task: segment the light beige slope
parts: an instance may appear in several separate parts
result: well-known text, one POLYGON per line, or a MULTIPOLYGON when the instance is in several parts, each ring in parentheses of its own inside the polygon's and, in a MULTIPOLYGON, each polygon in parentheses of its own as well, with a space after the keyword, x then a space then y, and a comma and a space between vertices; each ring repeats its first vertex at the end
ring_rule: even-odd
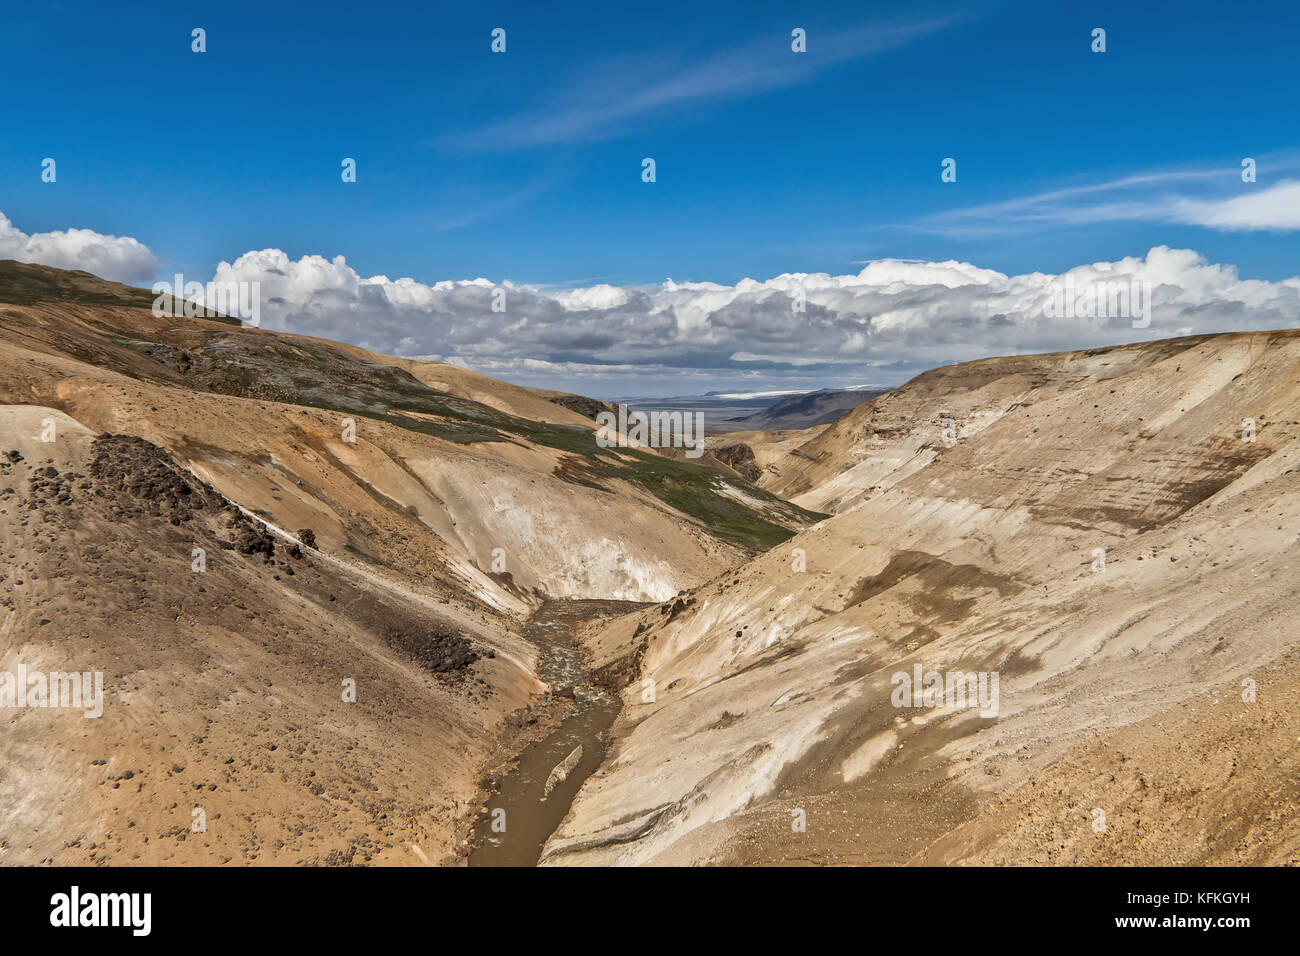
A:
POLYGON ((1300 688, 1300 656, 1292 651, 1280 662, 1253 672, 1248 686, 1220 685, 1163 713, 1083 743, 1034 774, 1025 784, 991 802, 983 814, 945 834, 914 860, 918 863, 1074 865, 1181 865, 1300 866, 1300 688))
POLYGON ((506 413, 537 421, 595 427, 591 419, 549 400, 549 393, 507 383, 468 369, 442 363, 385 357, 388 363, 404 369, 426 385, 496 408, 506 413))
POLYGON ((630 600, 661 600, 735 562, 740 554, 631 488, 621 495, 566 481, 556 474, 560 451, 501 442, 459 444, 368 419, 357 420, 355 441, 344 441, 344 415, 318 409, 155 386, 56 356, 47 356, 0 344, 0 401, 41 403, 61 408, 94 431, 135 433, 168 449, 234 501, 289 530, 310 526, 329 550, 341 549, 476 596, 500 611, 518 615, 542 597, 617 597, 630 600))
MULTIPOLYGON (((230 328, 201 320, 152 317, 146 309, 45 301, 36 305, 0 305, 0 451, 22 455, 0 482, 1 672, 23 666, 103 671, 106 709, 99 720, 43 709, 0 710, 0 863, 449 863, 459 858, 484 771, 509 756, 563 704, 542 695, 533 647, 519 635, 521 619, 543 596, 663 599, 738 562, 742 553, 627 481, 611 480, 604 489, 564 479, 565 453, 523 440, 461 443, 360 415, 187 387, 183 349, 222 348, 230 328), (221 546, 225 514, 173 525, 141 501, 138 512, 123 517, 90 486, 64 500, 35 501, 36 467, 85 476, 94 435, 136 435, 170 453, 180 471, 204 482, 279 533, 312 529, 321 550, 286 559, 291 542, 281 538, 274 566, 221 546), (468 640, 480 657, 445 681, 439 647, 468 640), (540 705, 543 719, 530 730, 515 712, 540 705), (190 568, 196 543, 209 555, 202 577, 190 568), (356 680, 357 703, 342 701, 343 679, 356 680), (207 831, 190 830, 194 809, 206 813, 207 831), (40 440, 47 418, 53 422, 53 443, 40 440), (355 441, 344 437, 347 417, 355 422, 355 441)), ((319 389, 315 370, 332 362, 333 346, 254 332, 277 346, 294 374, 319 389)), ((253 392, 264 383, 265 360, 250 377, 253 392)))
POLYGON ((481 771, 513 731, 502 721, 538 693, 532 646, 498 624, 441 604, 437 593, 312 551, 293 558, 282 541, 272 562, 219 545, 228 538, 225 516, 208 509, 173 523, 156 513, 157 497, 120 493, 115 479, 95 475, 95 433, 56 409, 0 405, 0 584, 0 673, 97 672, 102 675, 102 714, 87 718, 84 708, 3 707, 0 719, 0 864, 443 863, 456 860, 481 771), (436 633, 473 644, 481 658, 447 678, 430 671, 409 651, 436 633), (63 488, 57 495, 37 493, 40 482, 63 488), (203 548, 204 563, 196 569, 194 548, 203 548))
MULTIPOLYGON (((610 756, 584 787, 544 857, 546 863, 785 862, 905 862, 994 799, 1003 799, 1074 748, 1213 690, 1226 695, 1300 644, 1293 608, 1300 572, 1295 565, 1300 490, 1300 334, 1288 332, 1233 335, 1058 357, 1043 372, 1040 357, 944 370, 920 396, 899 389, 891 420, 902 449, 892 449, 878 427, 863 436, 889 485, 849 504, 852 486, 835 486, 846 510, 690 594, 692 601, 618 622, 593 642, 602 660, 636 649, 610 756), (891 706, 892 677, 922 670, 995 672, 1000 682, 999 712, 891 706), (937 434, 939 417, 955 417, 961 439, 948 449, 937 434), (1254 442, 1241 440, 1246 416, 1258 422, 1254 442), (808 815, 805 832, 790 827, 797 810, 808 815), (1095 548, 1105 549, 1105 570, 1093 571, 1095 548), (933 382, 957 382, 951 395, 933 382)), ((1293 793, 1252 831, 1285 856, 1297 809, 1293 793)), ((1010 844, 999 860, 1030 861, 1041 848, 1010 844)), ((843 465, 854 469, 848 445, 825 451, 843 465)))
POLYGON ((748 447, 753 453, 757 476, 752 480, 760 487, 767 489, 781 482, 783 473, 782 465, 792 453, 815 438, 831 426, 819 425, 804 429, 730 432, 709 440, 707 449, 716 455, 727 449, 742 445, 748 447))
POLYGON ((776 460, 768 462, 763 487, 814 511, 841 511, 929 465, 950 443, 950 438, 968 438, 1021 405, 1135 371, 1186 349, 1201 339, 1171 339, 1109 349, 988 359, 938 368, 919 375, 905 385, 865 403, 776 460), (951 430, 945 434, 945 420, 951 421, 951 430))

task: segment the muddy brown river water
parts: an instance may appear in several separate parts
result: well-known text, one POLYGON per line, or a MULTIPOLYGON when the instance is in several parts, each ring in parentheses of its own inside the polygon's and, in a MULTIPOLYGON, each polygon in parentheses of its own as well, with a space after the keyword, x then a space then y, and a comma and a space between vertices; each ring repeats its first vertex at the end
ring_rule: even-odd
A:
POLYGON ((537 864, 545 843, 565 817, 581 785, 600 764, 605 755, 606 735, 622 704, 617 696, 594 686, 589 682, 586 657, 576 643, 575 632, 586 622, 631 611, 643 606, 632 602, 594 601, 549 601, 537 609, 525 629, 525 636, 539 648, 539 677, 555 689, 573 688, 575 709, 552 733, 523 750, 514 769, 502 780, 500 789, 487 800, 487 812, 476 822, 469 866, 531 866, 537 864), (548 777, 580 745, 581 756, 563 781, 555 784, 549 795, 545 793, 548 777))

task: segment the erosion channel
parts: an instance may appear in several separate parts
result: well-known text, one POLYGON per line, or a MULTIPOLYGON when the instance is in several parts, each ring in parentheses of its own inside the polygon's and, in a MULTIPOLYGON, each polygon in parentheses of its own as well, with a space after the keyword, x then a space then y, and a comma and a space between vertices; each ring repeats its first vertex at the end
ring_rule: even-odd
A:
POLYGON ((559 695, 572 690, 574 707, 553 732, 525 748, 487 802, 487 810, 475 824, 469 866, 531 866, 537 864, 546 841, 561 823, 583 782, 599 766, 605 755, 606 735, 622 704, 617 696, 590 683, 586 655, 577 640, 577 633, 586 622, 613 617, 644 605, 631 602, 600 600, 547 601, 533 614, 525 628, 525 636, 539 648, 539 676, 559 695))

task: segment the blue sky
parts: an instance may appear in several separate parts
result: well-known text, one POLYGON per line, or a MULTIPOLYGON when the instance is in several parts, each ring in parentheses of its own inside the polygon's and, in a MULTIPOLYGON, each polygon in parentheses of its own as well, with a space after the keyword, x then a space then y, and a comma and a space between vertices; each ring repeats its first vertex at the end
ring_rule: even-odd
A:
MULTIPOLYGON (((0 35, 0 60, 11 92, 0 107, 0 210, 26 234, 77 227, 137 239, 154 253, 160 276, 179 271, 203 277, 249 250, 276 248, 291 258, 343 255, 360 276, 409 276, 422 283, 477 277, 550 287, 759 280, 790 272, 852 274, 873 259, 959 260, 1011 275, 1145 255, 1155 245, 1196 250, 1211 263, 1233 263, 1245 279, 1279 280, 1296 274, 1300 237, 1290 218, 1218 206, 1300 175, 1293 38, 1300 32, 1300 10, 1286 5, 1262 15, 1235 4, 1161 3, 718 3, 457 5, 321 3, 302 9, 263 3, 64 4, 11 7, 0 35), (1241 158, 1258 159, 1258 183, 1241 183, 1241 158), (44 156, 58 160, 58 183, 39 181, 44 156), (957 183, 940 183, 940 160, 957 159, 957 183), (207 53, 191 53, 190 30, 207 29, 207 53), (358 160, 357 183, 339 180, 344 156, 358 160), (507 30, 507 53, 490 52, 492 28, 507 30), (1108 31, 1104 55, 1089 50, 1094 26, 1108 31), (807 53, 789 49, 793 27, 807 30, 807 53), (641 182, 642 158, 656 160, 657 182, 641 182)), ((409 347, 450 357, 416 338, 409 347)))

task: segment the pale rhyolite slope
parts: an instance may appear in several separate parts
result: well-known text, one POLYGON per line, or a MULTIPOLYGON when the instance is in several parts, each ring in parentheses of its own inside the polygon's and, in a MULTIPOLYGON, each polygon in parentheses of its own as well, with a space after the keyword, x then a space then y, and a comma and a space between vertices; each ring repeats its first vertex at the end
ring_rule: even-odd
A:
MULTIPOLYGON (((1294 563, 1300 493, 1300 333, 1280 332, 1189 339, 1079 354, 992 360, 926 374, 821 433, 816 457, 785 477, 784 488, 840 513, 692 593, 695 602, 670 614, 646 613, 618 622, 593 643, 607 657, 647 642, 608 760, 583 789, 544 858, 552 864, 773 860, 903 862, 997 795, 1008 794, 1075 747, 1213 690, 1226 695, 1298 643, 1293 607, 1300 572, 1294 563), (996 717, 890 706, 891 675, 919 664, 926 670, 998 671, 1001 708, 996 717), (948 448, 939 431, 941 418, 955 418, 959 440, 948 448), (808 811, 807 831, 791 832, 791 812, 808 811), (1259 426, 1255 442, 1242 441, 1243 417, 1259 426), (1092 571, 1095 548, 1106 550, 1105 571, 1092 571), (654 702, 645 701, 646 677, 654 681, 654 702), (808 571, 794 570, 801 549, 808 571)), ((1035 859, 1044 846, 1007 849, 999 859, 1035 859)), ((1295 816, 1294 801, 1271 812, 1279 822, 1295 816)), ((1259 839, 1288 839, 1280 822, 1259 839)))
MULTIPOLYGON (((1132 372, 1186 349, 1195 339, 1153 341, 1123 348, 987 359, 933 369, 853 410, 828 427, 805 432, 802 443, 790 440, 799 433, 780 433, 779 454, 768 454, 761 486, 816 510, 839 512, 930 464, 951 441, 945 438, 945 420, 952 421, 950 435, 965 439, 1023 404, 1132 372)), ((754 433, 756 447, 769 445, 774 433, 754 433)))

